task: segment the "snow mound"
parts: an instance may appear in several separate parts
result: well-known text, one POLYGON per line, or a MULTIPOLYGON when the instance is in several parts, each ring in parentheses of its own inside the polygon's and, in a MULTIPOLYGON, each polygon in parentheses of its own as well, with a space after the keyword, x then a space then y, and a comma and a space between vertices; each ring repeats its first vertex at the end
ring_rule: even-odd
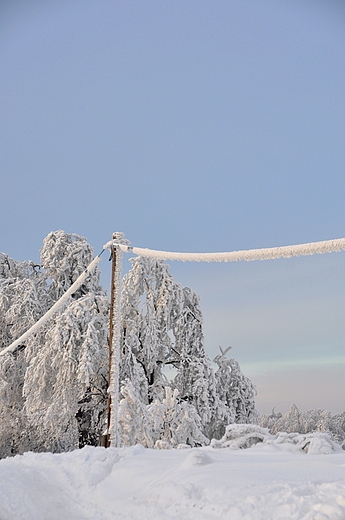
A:
POLYGON ((232 424, 227 426, 224 436, 220 440, 212 439, 211 444, 212 448, 246 449, 259 444, 266 446, 271 446, 288 451, 301 451, 310 454, 327 454, 342 451, 341 446, 333 440, 329 434, 321 432, 316 432, 305 434, 280 432, 276 435, 271 435, 267 428, 263 428, 259 426, 250 424, 232 424))
POLYGON ((249 424, 231 424, 226 427, 225 433, 220 440, 212 439, 211 446, 215 448, 248 449, 256 444, 266 442, 273 439, 273 436, 269 433, 268 429, 255 425, 249 424))
POLYGON ((280 445, 284 446, 289 445, 294 445, 297 449, 305 452, 308 454, 329 454, 333 452, 342 451, 341 445, 332 440, 329 434, 321 432, 316 432, 305 434, 279 432, 275 437, 275 439, 271 442, 275 445, 280 445))
POLYGON ((188 469, 197 466, 203 466, 214 463, 212 458, 208 456, 206 452, 199 449, 194 449, 189 453, 184 461, 181 466, 182 469, 188 469))

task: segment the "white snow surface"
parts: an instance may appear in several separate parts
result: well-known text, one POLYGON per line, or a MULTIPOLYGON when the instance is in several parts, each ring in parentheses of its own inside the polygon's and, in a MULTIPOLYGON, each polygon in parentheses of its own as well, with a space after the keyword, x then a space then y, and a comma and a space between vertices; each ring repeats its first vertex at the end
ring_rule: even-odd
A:
POLYGON ((210 446, 201 448, 161 450, 147 449, 139 445, 127 448, 101 448, 89 447, 63 454, 39 453, 27 453, 0 461, 0 520, 91 520, 132 519, 168 520, 172 519, 195 520, 227 519, 232 520, 308 520, 345 520, 345 452, 341 450, 328 453, 306 453, 293 443, 277 441, 272 438, 247 449, 234 449, 228 446, 218 450, 210 446))

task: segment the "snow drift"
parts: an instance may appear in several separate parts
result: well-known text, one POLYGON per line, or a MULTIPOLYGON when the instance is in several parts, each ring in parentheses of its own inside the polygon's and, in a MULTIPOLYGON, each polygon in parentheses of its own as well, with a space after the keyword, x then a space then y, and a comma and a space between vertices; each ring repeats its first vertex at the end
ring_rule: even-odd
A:
POLYGON ((135 519, 168 520, 174 519, 193 520, 229 519, 234 520, 291 520, 343 520, 345 516, 345 452, 332 443, 332 454, 324 454, 326 437, 315 435, 313 439, 321 439, 307 455, 290 434, 283 436, 270 436, 265 429, 250 430, 249 425, 243 425, 246 430, 239 428, 228 429, 221 443, 223 449, 215 449, 211 447, 163 450, 146 449, 139 445, 128 448, 100 448, 88 447, 68 453, 58 454, 45 453, 39 454, 28 453, 0 461, 0 520, 88 520, 135 519), (224 440, 237 435, 237 442, 251 434, 264 438, 249 449, 224 448, 224 440))

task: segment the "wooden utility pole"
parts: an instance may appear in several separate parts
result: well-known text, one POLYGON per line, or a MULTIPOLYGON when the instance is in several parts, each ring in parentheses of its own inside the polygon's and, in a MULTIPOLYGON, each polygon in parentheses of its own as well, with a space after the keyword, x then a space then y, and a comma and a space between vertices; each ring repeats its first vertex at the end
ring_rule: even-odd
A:
MULTIPOLYGON (((108 377, 108 386, 110 386, 111 376, 112 356, 113 334, 113 325, 114 303, 114 297, 115 293, 114 286, 115 275, 116 261, 116 256, 114 250, 114 246, 112 246, 111 251, 111 259, 112 263, 111 274, 111 284, 110 307, 109 332, 109 353, 108 360, 109 358, 108 377)), ((110 433, 111 411, 111 395, 108 388, 107 417, 107 426, 106 447, 110 447, 110 433)))
POLYGON ((111 261, 112 259, 111 280, 110 313, 109 330, 109 361, 108 384, 107 428, 107 432, 105 446, 119 446, 118 420, 119 384, 120 341, 120 287, 121 281, 122 259, 121 249, 116 245, 116 241, 124 238, 122 233, 115 232, 112 237, 115 243, 111 249, 111 261))

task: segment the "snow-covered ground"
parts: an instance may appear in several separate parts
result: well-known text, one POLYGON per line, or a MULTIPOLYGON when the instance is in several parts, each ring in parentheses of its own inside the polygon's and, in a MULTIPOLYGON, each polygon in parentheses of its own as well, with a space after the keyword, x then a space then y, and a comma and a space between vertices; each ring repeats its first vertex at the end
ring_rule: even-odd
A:
POLYGON ((77 520, 144 519, 157 520, 180 519, 279 520, 301 519, 306 520, 345 520, 345 451, 337 451, 326 454, 306 453, 290 443, 263 442, 248 449, 214 448, 210 447, 187 449, 161 450, 146 449, 139 445, 129 448, 110 449, 88 447, 72 452, 61 454, 42 453, 38 454, 29 453, 0 461, 0 520, 77 520))

